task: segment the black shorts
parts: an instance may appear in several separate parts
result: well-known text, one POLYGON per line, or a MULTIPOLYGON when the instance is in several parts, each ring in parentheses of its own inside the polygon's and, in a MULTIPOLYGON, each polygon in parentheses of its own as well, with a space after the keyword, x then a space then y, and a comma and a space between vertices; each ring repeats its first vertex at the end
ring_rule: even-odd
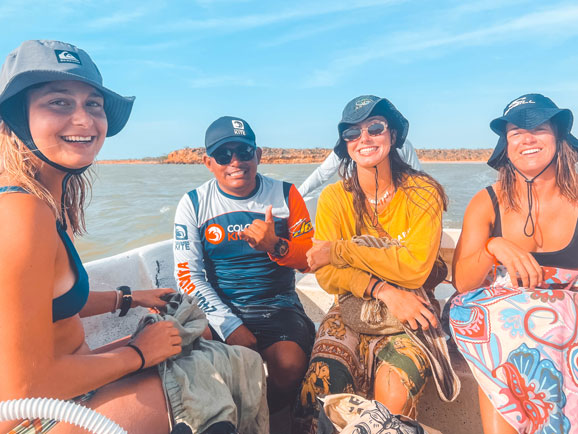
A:
MULTIPOLYGON (((259 352, 280 341, 291 341, 297 343, 309 358, 314 342, 315 334, 315 328, 314 324, 308 316, 301 310, 297 308, 273 306, 271 305, 254 305, 243 307, 235 307, 234 312, 243 322, 243 323, 255 336, 257 340, 257 347, 259 352)), ((221 340, 215 331, 211 329, 214 339, 221 340)))

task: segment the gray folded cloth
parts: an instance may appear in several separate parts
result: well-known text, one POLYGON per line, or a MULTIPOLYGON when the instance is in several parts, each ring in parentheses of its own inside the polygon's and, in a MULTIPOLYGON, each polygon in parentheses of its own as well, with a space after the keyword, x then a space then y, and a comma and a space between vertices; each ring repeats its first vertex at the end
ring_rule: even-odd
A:
POLYGON ((204 340, 201 336, 208 323, 206 317, 193 298, 185 294, 176 293, 170 295, 166 313, 158 314, 148 314, 142 318, 133 337, 137 334, 148 324, 163 320, 172 321, 182 337, 182 352, 157 366, 170 407, 174 423, 184 423, 191 428, 193 433, 201 433, 217 422, 231 422, 241 434, 257 434, 269 432, 269 416, 266 395, 266 379, 262 359, 257 352, 241 346, 230 346, 220 342, 204 340))

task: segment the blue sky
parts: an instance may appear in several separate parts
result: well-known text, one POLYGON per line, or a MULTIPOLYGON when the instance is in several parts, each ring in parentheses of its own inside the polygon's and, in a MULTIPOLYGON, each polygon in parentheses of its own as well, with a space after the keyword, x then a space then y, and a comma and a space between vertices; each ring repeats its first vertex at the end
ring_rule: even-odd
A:
POLYGON ((578 110, 578 3, 561 1, 490 0, 476 1, 331 0, 297 1, 215 0, 157 1, 61 0, 54 1, 4 0, 0 4, 0 57, 4 57, 25 39, 56 39, 70 42, 88 51, 101 69, 106 85, 120 93, 137 97, 131 120, 119 135, 106 141, 100 159, 158 156, 186 146, 203 146, 206 127, 215 119, 226 114, 245 118, 256 132, 258 145, 280 147, 330 147, 335 143, 337 123, 345 103, 359 94, 373 94, 390 99, 410 121, 410 138, 417 148, 493 147, 497 140, 487 125, 509 101, 524 93, 539 92, 551 97, 559 106, 578 110))

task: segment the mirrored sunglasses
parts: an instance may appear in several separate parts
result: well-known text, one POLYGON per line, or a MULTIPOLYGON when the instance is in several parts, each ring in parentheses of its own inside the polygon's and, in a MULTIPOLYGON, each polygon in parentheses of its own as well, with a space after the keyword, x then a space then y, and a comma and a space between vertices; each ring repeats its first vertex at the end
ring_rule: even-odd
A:
POLYGON ((379 121, 375 121, 367 126, 366 128, 352 127, 347 129, 342 132, 342 137, 344 141, 348 142, 353 141, 359 139, 362 133, 362 130, 366 130, 370 136, 378 136, 384 133, 388 128, 387 122, 379 121))
POLYGON ((219 165, 225 165, 230 163, 234 154, 238 155, 237 156, 238 160, 243 161, 248 161, 252 160, 255 154, 255 148, 249 145, 244 145, 231 149, 223 147, 218 149, 211 155, 219 165))

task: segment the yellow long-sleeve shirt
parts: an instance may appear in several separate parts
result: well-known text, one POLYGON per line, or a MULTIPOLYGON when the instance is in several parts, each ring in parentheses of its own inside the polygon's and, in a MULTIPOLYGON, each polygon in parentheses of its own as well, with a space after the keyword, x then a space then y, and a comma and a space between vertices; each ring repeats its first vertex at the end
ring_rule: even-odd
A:
MULTIPOLYGON (((352 194, 346 191, 341 181, 326 187, 320 195, 316 216, 316 239, 334 241, 331 251, 331 264, 321 268, 316 273, 317 281, 328 293, 339 294, 350 292, 362 298, 372 276, 411 289, 417 289, 424 283, 430 273, 438 253, 442 230, 442 201, 436 190, 426 178, 416 176, 408 177, 404 181, 404 188, 399 188, 388 205, 378 216, 380 226, 392 237, 400 241, 401 247, 379 248, 360 246, 350 240, 355 234, 355 214, 352 194)), ((368 234, 378 237, 378 232, 372 227, 363 227, 361 234, 368 234)))

